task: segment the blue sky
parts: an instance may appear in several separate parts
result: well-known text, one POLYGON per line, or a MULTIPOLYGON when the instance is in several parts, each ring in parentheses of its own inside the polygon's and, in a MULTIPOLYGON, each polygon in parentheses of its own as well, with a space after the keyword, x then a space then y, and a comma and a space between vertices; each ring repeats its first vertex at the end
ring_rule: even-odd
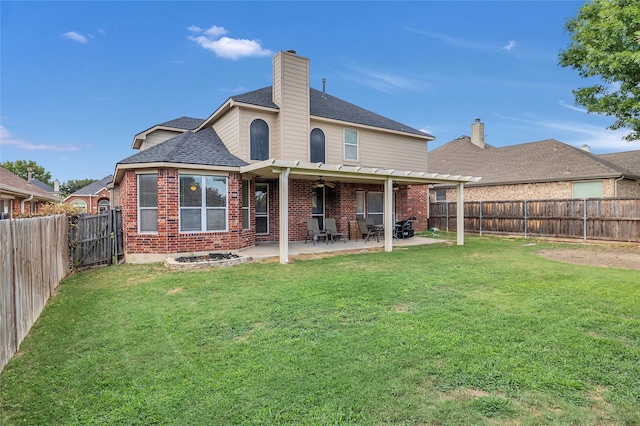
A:
POLYGON ((640 148, 621 140, 624 133, 605 130, 614 119, 590 114, 575 104, 571 90, 589 84, 573 70, 558 67, 558 53, 571 41, 563 26, 567 19, 576 15, 584 1, 384 1, 322 2, 174 1, 104 2, 95 1, 39 2, 0 1, 1 15, 0 111, 0 161, 34 160, 62 182, 87 178, 99 179, 113 173, 117 162, 135 153, 131 146, 134 135, 156 124, 182 116, 206 118, 230 96, 271 85, 272 57, 277 51, 293 49, 311 60, 310 86, 321 90, 323 77, 329 94, 437 136, 430 150, 469 132, 471 123, 478 117, 485 123, 486 142, 498 147, 554 138, 574 146, 590 145, 593 153, 615 152, 640 148))

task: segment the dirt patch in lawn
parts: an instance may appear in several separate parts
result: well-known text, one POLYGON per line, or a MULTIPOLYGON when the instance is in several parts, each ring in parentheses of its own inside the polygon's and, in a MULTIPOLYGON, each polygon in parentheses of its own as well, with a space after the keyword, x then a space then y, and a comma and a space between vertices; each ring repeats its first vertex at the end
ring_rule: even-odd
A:
POLYGON ((568 263, 617 268, 640 270, 640 245, 635 245, 631 246, 594 246, 582 248, 575 248, 549 249, 536 252, 544 257, 568 263))

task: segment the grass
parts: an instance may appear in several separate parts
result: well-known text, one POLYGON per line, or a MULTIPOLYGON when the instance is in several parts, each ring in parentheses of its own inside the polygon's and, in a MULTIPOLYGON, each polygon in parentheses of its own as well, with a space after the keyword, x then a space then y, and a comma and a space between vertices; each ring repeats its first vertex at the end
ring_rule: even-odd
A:
POLYGON ((464 247, 436 245, 401 250, 294 261, 291 265, 256 263, 198 272, 168 272, 159 265, 126 265, 81 272, 65 280, 17 354, 0 375, 0 424, 15 425, 167 424, 174 425, 250 424, 357 425, 537 424, 640 425, 640 271, 563 264, 535 255, 536 250, 551 247, 543 241, 532 247, 529 240, 468 237, 464 247))

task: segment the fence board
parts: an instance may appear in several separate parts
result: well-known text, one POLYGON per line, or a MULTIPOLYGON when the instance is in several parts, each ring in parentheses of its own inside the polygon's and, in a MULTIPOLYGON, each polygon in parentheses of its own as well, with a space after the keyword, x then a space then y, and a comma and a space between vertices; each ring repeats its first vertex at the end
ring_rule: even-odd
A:
POLYGON ((44 308, 49 298, 61 279, 68 273, 68 247, 67 218, 63 215, 25 219, 0 220, 0 279, 0 371, 15 353, 44 308))
MULTIPOLYGON (((464 225, 467 232, 516 234, 608 240, 635 242, 640 241, 640 199, 616 198, 582 199, 548 200, 465 202, 464 210, 465 218, 464 225)), ((456 232, 456 202, 444 203, 430 203, 429 226, 456 232)))

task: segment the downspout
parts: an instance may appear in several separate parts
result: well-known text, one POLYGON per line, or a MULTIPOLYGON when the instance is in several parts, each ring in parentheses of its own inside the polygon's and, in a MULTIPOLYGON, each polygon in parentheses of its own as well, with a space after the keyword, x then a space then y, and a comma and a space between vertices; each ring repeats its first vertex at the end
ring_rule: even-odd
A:
POLYGON ((24 211, 25 203, 33 200, 34 196, 32 193, 28 198, 21 201, 21 213, 25 213, 24 211))
POLYGON ((615 179, 614 184, 614 197, 618 197, 618 182, 624 179, 626 177, 623 175, 621 175, 621 177, 617 179, 615 179))

